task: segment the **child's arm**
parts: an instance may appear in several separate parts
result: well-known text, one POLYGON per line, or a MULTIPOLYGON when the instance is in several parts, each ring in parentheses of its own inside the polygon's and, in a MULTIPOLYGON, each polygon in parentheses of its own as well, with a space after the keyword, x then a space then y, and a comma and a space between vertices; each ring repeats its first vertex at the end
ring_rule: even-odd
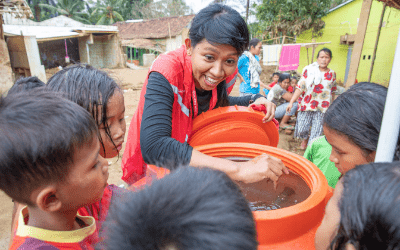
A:
POLYGON ((267 84, 265 88, 269 90, 271 90, 273 88, 268 85, 267 84))
POLYGON ((239 72, 237 75, 239 78, 241 82, 245 82, 245 80, 241 74, 239 72))
POLYGON ((290 112, 292 108, 293 104, 300 96, 302 91, 300 89, 296 88, 293 94, 291 99, 290 100, 286 110, 288 112, 290 112))

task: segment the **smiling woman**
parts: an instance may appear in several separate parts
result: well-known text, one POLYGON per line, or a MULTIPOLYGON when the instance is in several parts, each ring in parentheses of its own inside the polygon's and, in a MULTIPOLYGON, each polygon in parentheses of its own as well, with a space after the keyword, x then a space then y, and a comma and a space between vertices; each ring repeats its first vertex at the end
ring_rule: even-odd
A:
POLYGON ((202 113, 222 106, 235 105, 247 106, 252 103, 265 105, 267 112, 263 122, 271 121, 274 116, 275 105, 259 94, 245 97, 230 97, 229 94, 236 80, 238 59, 249 43, 249 35, 246 23, 238 12, 227 6, 219 4, 213 4, 200 11, 193 19, 189 33, 189 37, 181 48, 162 55, 153 63, 143 87, 137 111, 133 117, 130 127, 126 146, 122 161, 123 179, 130 185, 146 175, 147 163, 173 170, 181 166, 191 165, 197 167, 204 166, 224 171, 233 179, 250 182, 264 179, 272 175, 279 176, 287 170, 280 161, 272 157, 262 156, 258 163, 248 162, 242 164, 227 160, 210 157, 192 148, 187 142, 191 133, 193 119, 202 113))

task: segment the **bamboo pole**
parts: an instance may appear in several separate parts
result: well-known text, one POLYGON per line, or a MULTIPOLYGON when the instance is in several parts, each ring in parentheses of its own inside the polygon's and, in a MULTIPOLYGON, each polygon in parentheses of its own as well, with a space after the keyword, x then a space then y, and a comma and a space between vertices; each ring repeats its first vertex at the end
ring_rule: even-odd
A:
POLYGON ((309 65, 310 64, 309 59, 309 51, 307 46, 307 65, 309 65))
POLYGON ((281 44, 281 48, 279 60, 276 68, 275 72, 277 72, 279 67, 279 62, 282 55, 283 44, 284 44, 286 36, 283 36, 282 43, 281 44))
POLYGON ((378 28, 377 36, 374 48, 371 65, 369 74, 368 81, 369 82, 371 81, 374 65, 375 60, 376 58, 376 54, 379 41, 381 31, 383 20, 385 14, 386 6, 387 4, 385 3, 387 2, 383 3, 383 7, 381 16, 380 21, 378 28))

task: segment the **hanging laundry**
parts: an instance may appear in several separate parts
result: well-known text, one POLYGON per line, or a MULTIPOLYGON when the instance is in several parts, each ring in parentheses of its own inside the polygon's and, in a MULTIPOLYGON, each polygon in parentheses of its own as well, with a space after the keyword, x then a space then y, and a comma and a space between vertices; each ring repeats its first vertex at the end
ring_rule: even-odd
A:
POLYGON ((279 62, 279 71, 283 71, 296 70, 298 69, 299 63, 300 51, 301 45, 290 45, 286 46, 283 46, 281 53, 281 56, 279 62))

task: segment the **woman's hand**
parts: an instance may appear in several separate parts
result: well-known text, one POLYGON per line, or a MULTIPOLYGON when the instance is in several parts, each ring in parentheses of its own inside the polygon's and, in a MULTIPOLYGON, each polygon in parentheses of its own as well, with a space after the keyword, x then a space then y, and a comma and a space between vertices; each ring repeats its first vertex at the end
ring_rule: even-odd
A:
POLYGON ((275 117, 275 113, 276 105, 270 101, 268 100, 264 97, 261 97, 257 99, 256 100, 254 103, 251 104, 260 105, 264 105, 266 109, 266 114, 262 121, 265 123, 270 121, 275 117))
POLYGON ((234 179, 246 183, 251 183, 260 181, 264 179, 268 179, 273 181, 275 186, 279 177, 284 173, 289 175, 289 171, 287 167, 285 167, 281 160, 275 157, 265 154, 263 154, 247 162, 241 163, 239 169, 238 173, 235 174, 234 179))
POLYGON ((293 105, 292 103, 289 103, 286 109, 286 113, 290 113, 293 105))

